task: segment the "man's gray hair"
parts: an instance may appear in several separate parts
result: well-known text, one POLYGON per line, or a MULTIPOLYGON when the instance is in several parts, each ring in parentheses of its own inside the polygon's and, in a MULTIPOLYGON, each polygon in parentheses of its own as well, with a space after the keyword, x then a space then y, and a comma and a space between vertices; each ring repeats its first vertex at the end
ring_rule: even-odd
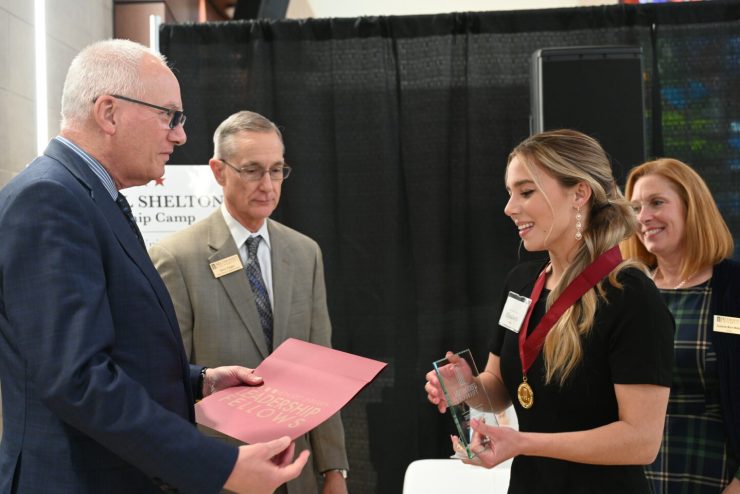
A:
POLYGON ((240 111, 230 116, 219 125, 214 134, 214 158, 218 159, 231 158, 235 152, 233 141, 234 136, 241 132, 249 131, 254 132, 275 132, 282 142, 283 138, 280 130, 274 123, 265 117, 255 112, 247 111, 240 111))
POLYGON ((140 78, 139 70, 142 59, 151 55, 167 66, 165 57, 140 44, 128 40, 118 39, 111 39, 93 43, 81 51, 73 60, 68 70, 64 85, 62 97, 62 129, 87 121, 92 109, 94 99, 102 95, 118 94, 134 98, 140 98, 144 91, 140 78))

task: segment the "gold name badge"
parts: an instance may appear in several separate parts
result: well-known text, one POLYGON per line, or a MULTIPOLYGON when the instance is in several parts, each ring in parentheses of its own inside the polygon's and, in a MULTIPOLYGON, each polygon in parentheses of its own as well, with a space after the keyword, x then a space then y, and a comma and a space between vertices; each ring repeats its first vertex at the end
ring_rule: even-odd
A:
POLYGON ((729 333, 733 334, 740 335, 740 318, 728 316, 714 315, 714 331, 719 332, 729 333))
POLYGON ((210 263, 210 267, 215 278, 219 278, 227 274, 243 269, 243 266, 241 260, 238 255, 232 255, 232 256, 210 263))

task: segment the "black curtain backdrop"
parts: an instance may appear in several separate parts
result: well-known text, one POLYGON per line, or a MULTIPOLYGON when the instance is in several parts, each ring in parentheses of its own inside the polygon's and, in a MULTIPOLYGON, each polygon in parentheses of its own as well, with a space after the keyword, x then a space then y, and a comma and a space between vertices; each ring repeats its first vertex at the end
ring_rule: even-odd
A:
POLYGON ((513 224, 502 214, 507 198, 502 177, 509 150, 529 134, 529 62, 537 48, 588 45, 640 45, 644 51, 648 155, 670 155, 692 164, 706 178, 735 236, 740 232, 740 11, 738 2, 696 3, 398 17, 239 22, 162 26, 160 46, 179 78, 188 119, 188 142, 173 154, 173 164, 204 164, 212 156, 212 133, 223 119, 242 108, 260 112, 282 126, 288 162, 296 168, 286 184, 275 218, 315 238, 323 248, 335 348, 388 362, 388 368, 343 410, 351 472, 351 493, 400 493, 407 464, 419 458, 446 458, 451 452, 449 433, 453 431, 451 417, 439 414, 425 401, 424 375, 445 351, 471 348, 481 369, 486 363, 489 331, 498 320, 502 285, 508 271, 523 256, 513 224))

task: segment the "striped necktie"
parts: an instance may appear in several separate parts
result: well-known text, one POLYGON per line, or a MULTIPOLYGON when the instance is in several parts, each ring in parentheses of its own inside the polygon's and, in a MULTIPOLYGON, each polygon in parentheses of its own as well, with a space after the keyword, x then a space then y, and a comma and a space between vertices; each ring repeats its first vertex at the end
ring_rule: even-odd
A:
POLYGON ((265 285, 263 279, 259 263, 257 257, 257 250, 262 237, 258 235, 249 237, 246 241, 248 256, 245 270, 255 299, 260 320, 267 344, 268 350, 272 352, 273 338, 273 316, 269 296, 265 285))

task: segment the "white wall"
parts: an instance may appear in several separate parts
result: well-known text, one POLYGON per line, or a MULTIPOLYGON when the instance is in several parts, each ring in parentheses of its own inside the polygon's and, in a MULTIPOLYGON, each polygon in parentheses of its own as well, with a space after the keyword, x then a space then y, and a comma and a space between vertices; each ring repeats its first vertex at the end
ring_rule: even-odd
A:
MULTIPOLYGON (((34 0, 0 0, 0 149, 2 153, 0 160, 0 188, 36 156, 36 117, 34 29, 34 0)), ((74 55, 89 43, 112 36, 113 16, 112 12, 113 0, 46 0, 46 19, 48 127, 48 138, 53 137, 59 131, 61 91, 66 71, 74 55)))

